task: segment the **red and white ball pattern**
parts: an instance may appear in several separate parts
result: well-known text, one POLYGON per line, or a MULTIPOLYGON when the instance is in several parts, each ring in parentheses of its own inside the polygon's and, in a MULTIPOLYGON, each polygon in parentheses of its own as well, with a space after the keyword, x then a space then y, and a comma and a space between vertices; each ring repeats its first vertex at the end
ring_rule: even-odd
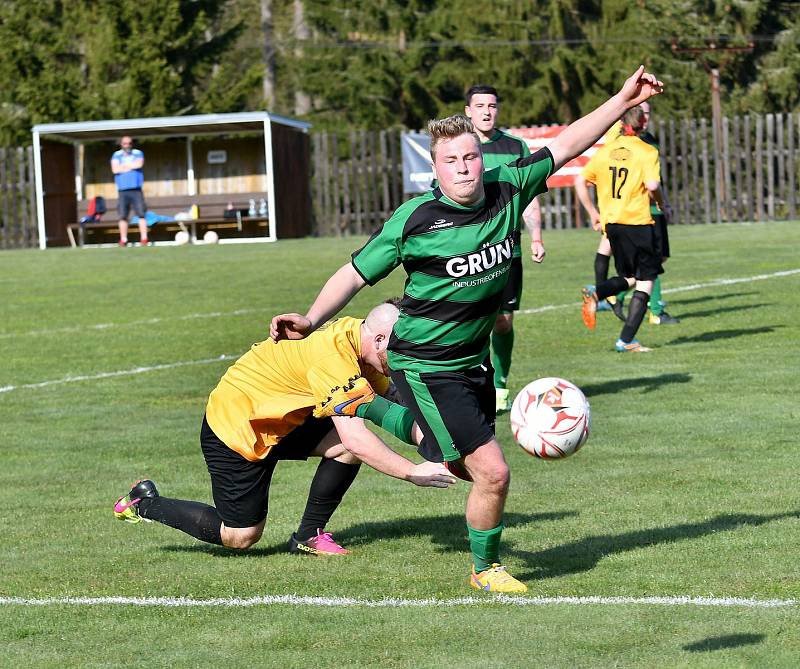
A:
POLYGON ((572 383, 561 378, 547 377, 529 383, 516 397, 511 408, 510 417, 512 431, 517 442, 526 451, 533 456, 545 459, 561 459, 573 454, 583 446, 588 438, 591 426, 591 412, 589 404, 582 391, 572 383))

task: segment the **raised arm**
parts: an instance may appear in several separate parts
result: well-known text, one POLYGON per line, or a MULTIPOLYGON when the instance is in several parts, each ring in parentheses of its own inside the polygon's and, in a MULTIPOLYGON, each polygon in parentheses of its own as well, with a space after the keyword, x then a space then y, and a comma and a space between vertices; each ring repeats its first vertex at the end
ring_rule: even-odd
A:
POLYGON ((662 92, 663 84, 654 75, 644 72, 644 66, 640 66, 637 70, 624 84, 619 92, 593 111, 569 125, 548 147, 553 157, 555 171, 591 146, 629 109, 662 92))
POLYGON ((285 339, 301 339, 311 333, 339 312, 366 283, 349 261, 333 274, 323 287, 305 316, 295 313, 283 314, 273 317, 270 326, 270 336, 275 342, 285 339))

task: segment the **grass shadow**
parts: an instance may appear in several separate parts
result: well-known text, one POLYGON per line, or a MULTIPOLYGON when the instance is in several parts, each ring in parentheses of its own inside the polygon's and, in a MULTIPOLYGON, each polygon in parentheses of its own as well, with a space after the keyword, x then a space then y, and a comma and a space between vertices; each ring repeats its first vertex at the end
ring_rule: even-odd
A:
POLYGON ((708 317, 720 314, 726 314, 739 311, 748 311, 773 305, 770 303, 760 303, 755 305, 744 305, 724 306, 714 309, 709 309, 697 311, 680 312, 680 318, 682 321, 708 317))
POLYGON ((711 637, 689 644, 684 645, 681 649, 691 652, 706 652, 739 647, 746 645, 751 645, 760 643, 766 638, 766 634, 748 633, 741 633, 739 634, 734 634, 711 637))
POLYGON ((702 303, 707 303, 739 297, 745 297, 761 294, 757 291, 753 291, 732 293, 708 296, 689 298, 681 298, 677 297, 673 299, 669 294, 669 291, 665 291, 665 296, 668 296, 668 303, 682 306, 691 304, 702 303))
POLYGON ((783 326, 764 326, 764 327, 741 329, 727 330, 721 330, 705 333, 695 336, 691 336, 679 337, 669 342, 668 345, 676 345, 694 343, 704 343, 727 339, 732 339, 738 337, 771 333, 783 326))
POLYGON ((646 394, 659 389, 664 385, 682 383, 690 383, 692 376, 687 373, 671 373, 656 376, 619 379, 596 384, 590 384, 582 385, 581 388, 586 396, 590 398, 606 394, 615 394, 621 391, 629 390, 635 388, 642 388, 646 394))
POLYGON ((756 526, 782 519, 800 517, 800 511, 768 515, 725 514, 714 517, 702 522, 644 529, 616 535, 601 535, 591 536, 538 552, 525 551, 506 546, 504 553, 512 555, 525 561, 531 571, 514 575, 524 580, 553 578, 588 571, 596 566, 599 561, 608 556, 651 546, 698 538, 706 535, 723 531, 730 531, 747 526, 756 526))
MULTIPOLYGON (((350 548, 382 540, 409 537, 426 538, 443 552, 464 552, 468 547, 464 514, 449 514, 447 515, 407 518, 359 523, 337 531, 335 539, 350 548)), ((258 545, 246 550, 240 551, 198 542, 188 544, 179 544, 163 546, 158 549, 167 552, 206 553, 220 557, 268 556, 285 553, 286 542, 266 546, 258 545)), ((508 513, 504 514, 504 526, 509 527, 526 525, 534 523, 555 521, 577 516, 578 511, 565 511, 534 514, 508 513)))

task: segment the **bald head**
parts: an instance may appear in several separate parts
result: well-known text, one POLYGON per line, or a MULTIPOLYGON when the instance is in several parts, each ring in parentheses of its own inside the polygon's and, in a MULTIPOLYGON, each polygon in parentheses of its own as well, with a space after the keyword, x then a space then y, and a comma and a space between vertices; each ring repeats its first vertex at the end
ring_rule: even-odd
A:
POLYGON ((371 310, 364 321, 368 329, 374 334, 380 333, 388 336, 399 316, 399 310, 395 305, 388 303, 382 303, 371 310))
POLYGON ((399 308, 391 303, 382 303, 371 310, 362 325, 361 334, 361 356, 364 361, 383 374, 388 375, 389 371, 387 356, 387 349, 392 329, 399 316, 399 308))

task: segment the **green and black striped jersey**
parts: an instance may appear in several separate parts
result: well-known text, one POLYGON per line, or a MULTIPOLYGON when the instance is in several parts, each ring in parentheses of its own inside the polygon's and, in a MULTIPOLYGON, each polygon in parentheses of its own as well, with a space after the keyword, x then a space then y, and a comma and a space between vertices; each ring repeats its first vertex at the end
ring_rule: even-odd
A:
MULTIPOLYGON (((485 170, 493 169, 501 165, 506 165, 521 158, 531 155, 528 147, 525 141, 508 133, 496 129, 491 139, 481 143, 484 166, 485 170)), ((521 230, 515 239, 514 252, 514 257, 521 257, 521 230)))
POLYGON ((488 352, 489 339, 507 280, 522 212, 537 195, 546 191, 546 180, 554 170, 550 150, 544 148, 510 166, 503 165, 484 173, 485 198, 475 206, 464 207, 447 198, 438 187, 401 205, 390 218, 352 257, 352 265, 368 284, 373 285, 402 263, 407 275, 399 317, 390 339, 388 356, 390 367, 395 370, 442 371, 467 369, 483 363, 488 352))

